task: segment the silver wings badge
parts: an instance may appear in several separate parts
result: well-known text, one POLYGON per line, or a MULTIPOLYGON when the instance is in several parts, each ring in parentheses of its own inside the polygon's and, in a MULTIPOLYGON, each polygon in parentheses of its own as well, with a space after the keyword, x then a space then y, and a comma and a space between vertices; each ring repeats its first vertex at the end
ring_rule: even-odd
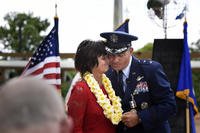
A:
POLYGON ((145 77, 143 76, 139 76, 135 79, 138 81, 139 81, 145 77))

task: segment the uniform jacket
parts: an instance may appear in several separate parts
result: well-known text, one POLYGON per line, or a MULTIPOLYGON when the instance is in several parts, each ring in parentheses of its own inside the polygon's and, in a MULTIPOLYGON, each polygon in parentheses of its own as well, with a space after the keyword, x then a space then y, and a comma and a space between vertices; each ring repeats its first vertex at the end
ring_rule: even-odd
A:
MULTIPOLYGON (((72 90, 71 95, 68 102, 68 115, 72 117, 74 124, 73 122, 74 130, 73 128, 73 133, 114 133, 116 132, 115 127, 111 122, 109 119, 107 119, 103 113, 103 110, 97 102, 96 99, 95 95, 90 91, 90 89, 85 81, 78 81, 75 85, 72 90)), ((101 86, 102 91, 106 94, 106 92, 103 86, 101 86)))
POLYGON ((123 92, 119 89, 117 89, 117 78, 116 73, 111 67, 106 74, 110 79, 117 95, 122 99, 122 107, 124 112, 131 111, 129 101, 131 101, 131 94, 133 94, 137 105, 136 109, 139 116, 142 121, 141 123, 132 128, 127 128, 121 122, 118 126, 117 129, 119 133, 170 133, 170 127, 168 122, 168 118, 173 115, 176 111, 176 104, 174 95, 173 91, 170 87, 170 85, 161 65, 157 62, 148 60, 139 60, 133 56, 130 70, 129 77, 126 81, 127 87, 125 92, 123 92))

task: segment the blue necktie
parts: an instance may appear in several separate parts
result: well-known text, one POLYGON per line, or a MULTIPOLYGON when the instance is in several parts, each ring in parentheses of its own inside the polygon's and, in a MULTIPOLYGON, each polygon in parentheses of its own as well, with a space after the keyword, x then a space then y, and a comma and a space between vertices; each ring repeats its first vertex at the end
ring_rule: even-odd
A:
POLYGON ((122 95, 124 95, 123 84, 123 73, 124 72, 120 71, 119 70, 117 80, 118 88, 120 91, 122 95))

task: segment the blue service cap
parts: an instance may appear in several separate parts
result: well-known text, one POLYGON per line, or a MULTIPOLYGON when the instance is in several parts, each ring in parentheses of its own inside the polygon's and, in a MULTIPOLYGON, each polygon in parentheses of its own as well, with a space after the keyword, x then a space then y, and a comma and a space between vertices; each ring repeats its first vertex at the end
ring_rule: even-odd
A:
POLYGON ((122 31, 116 31, 112 32, 104 32, 99 35, 107 40, 106 47, 106 51, 110 53, 111 54, 119 54, 126 51, 130 46, 131 48, 131 41, 134 41, 138 39, 138 37, 134 36, 122 31))

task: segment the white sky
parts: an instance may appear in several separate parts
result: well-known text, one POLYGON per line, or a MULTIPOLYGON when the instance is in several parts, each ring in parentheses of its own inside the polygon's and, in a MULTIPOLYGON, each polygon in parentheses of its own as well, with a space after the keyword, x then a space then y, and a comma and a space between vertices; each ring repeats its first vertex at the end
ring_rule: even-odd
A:
MULTIPOLYGON (((75 53, 77 47, 82 40, 87 39, 101 39, 98 35, 102 32, 113 31, 113 8, 114 0, 0 0, 0 24, 2 27, 5 23, 3 17, 9 12, 26 12, 24 13, 33 12, 33 16, 40 16, 42 20, 47 18, 51 24, 46 33, 47 34, 53 26, 54 22, 53 18, 55 14, 55 2, 58 6, 59 28, 60 53, 75 53)), ((147 11, 148 10, 146 4, 148 0, 123 0, 123 19, 129 18, 129 30, 130 34, 136 35, 139 39, 133 43, 133 48, 137 49, 143 47, 146 43, 151 42, 156 38, 164 38, 164 33, 162 28, 158 26, 155 22, 149 18, 147 11)), ((200 0, 188 0, 188 10, 187 14, 188 26, 188 43, 195 42, 200 38, 200 14, 199 16, 200 8, 200 0)), ((174 17, 181 11, 183 6, 179 5, 172 9, 168 9, 169 14, 173 14, 170 19, 169 23, 168 23, 171 28, 168 29, 167 33, 168 38, 183 38, 183 19, 174 21, 174 17)))

